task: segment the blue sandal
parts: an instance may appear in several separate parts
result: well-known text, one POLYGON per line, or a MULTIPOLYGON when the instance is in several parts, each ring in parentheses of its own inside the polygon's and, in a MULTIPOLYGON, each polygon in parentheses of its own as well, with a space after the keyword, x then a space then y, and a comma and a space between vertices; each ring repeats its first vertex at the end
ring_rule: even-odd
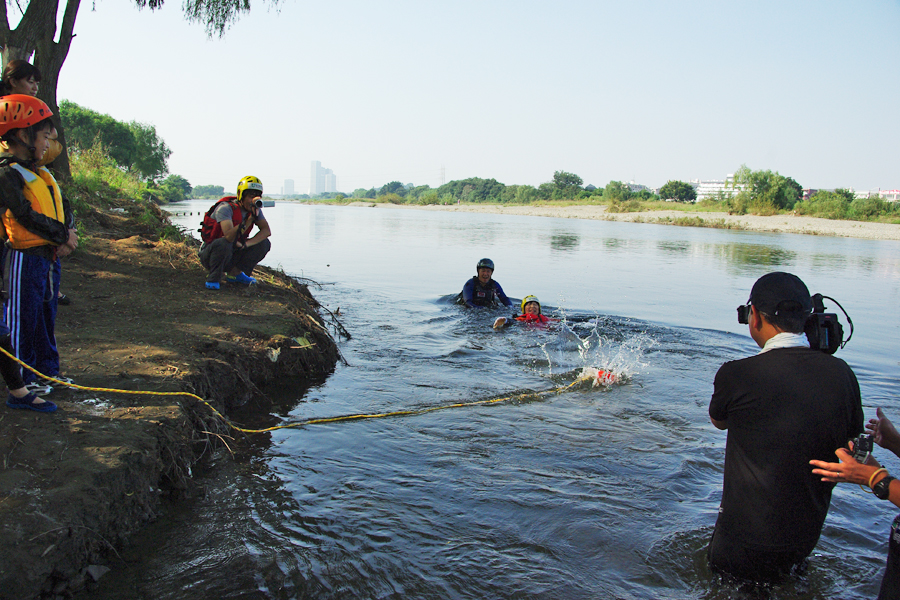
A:
POLYGON ((10 393, 5 404, 10 408, 34 410, 34 411, 47 413, 54 412, 57 408, 56 404, 50 401, 36 402, 41 399, 34 393, 28 393, 25 397, 17 398, 10 393))

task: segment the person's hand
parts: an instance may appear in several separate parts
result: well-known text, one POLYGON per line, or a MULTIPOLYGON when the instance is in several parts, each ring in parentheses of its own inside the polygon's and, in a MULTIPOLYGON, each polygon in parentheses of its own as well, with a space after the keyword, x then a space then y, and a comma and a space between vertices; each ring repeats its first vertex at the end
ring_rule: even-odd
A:
POLYGON ((846 482, 867 485, 870 477, 881 466, 871 458, 869 463, 863 464, 856 461, 848 450, 840 447, 835 453, 841 463, 831 463, 812 459, 810 463, 814 468, 811 473, 822 476, 822 481, 837 483, 846 482))
POLYGON ((495 329, 499 329, 503 327, 506 323, 507 319, 504 317, 498 317, 495 321, 493 325, 494 330, 495 329))
POLYGON ((62 244, 56 247, 56 256, 59 258, 63 258, 71 254, 73 251, 72 247, 67 244, 62 244))
POLYGON ((889 419, 885 417, 880 406, 876 411, 877 419, 871 419, 865 428, 872 433, 874 442, 882 447, 890 450, 895 453, 900 449, 900 434, 889 419))
POLYGON ((66 243, 66 245, 70 247, 72 251, 76 250, 79 242, 77 233, 75 229, 69 229, 69 237, 66 243))

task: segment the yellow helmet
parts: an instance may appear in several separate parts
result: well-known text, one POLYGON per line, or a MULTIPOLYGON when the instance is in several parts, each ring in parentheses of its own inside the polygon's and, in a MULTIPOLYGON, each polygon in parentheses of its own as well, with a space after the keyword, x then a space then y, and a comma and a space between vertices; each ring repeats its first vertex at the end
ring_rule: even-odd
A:
POLYGON ((532 295, 528 295, 522 300, 520 312, 524 314, 525 305, 529 303, 534 302, 538 304, 539 310, 540 315, 540 310, 541 304, 539 300, 536 296, 532 295))
POLYGON ((243 193, 247 190, 258 190, 262 196, 263 190, 263 186, 260 180, 254 176, 246 176, 240 180, 237 189, 237 200, 241 201, 243 193))

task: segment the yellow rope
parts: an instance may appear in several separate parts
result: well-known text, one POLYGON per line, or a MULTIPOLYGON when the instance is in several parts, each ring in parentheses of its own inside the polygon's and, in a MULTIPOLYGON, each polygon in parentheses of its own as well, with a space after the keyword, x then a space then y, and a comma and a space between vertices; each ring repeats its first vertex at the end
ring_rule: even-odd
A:
MULTIPOLYGON (((259 430, 249 431, 254 433, 271 431, 308 425, 354 420, 371 419, 388 417, 418 415, 445 409, 485 405, 532 397, 537 398, 553 394, 559 394, 579 383, 583 379, 579 379, 568 385, 541 392, 531 392, 507 397, 465 402, 420 409, 395 411, 382 413, 356 414, 323 418, 314 418, 259 430)), ((249 432, 246 430, 236 428, 240 431, 249 432)))
POLYGON ((217 416, 233 429, 243 433, 264 433, 282 429, 302 427, 307 425, 356 420, 415 415, 446 409, 492 404, 526 398, 539 398, 550 395, 562 393, 584 380, 582 376, 568 385, 541 392, 524 393, 506 397, 465 402, 419 409, 367 414, 355 414, 323 418, 313 418, 281 425, 260 429, 247 429, 239 427, 229 420, 207 401, 195 394, 187 392, 166 392, 138 391, 108 388, 82 386, 72 383, 63 381, 43 374, 14 356, 4 349, 0 348, 2 353, 41 378, 75 389, 89 391, 138 395, 173 396, 185 396, 193 398, 203 403, 217 416))

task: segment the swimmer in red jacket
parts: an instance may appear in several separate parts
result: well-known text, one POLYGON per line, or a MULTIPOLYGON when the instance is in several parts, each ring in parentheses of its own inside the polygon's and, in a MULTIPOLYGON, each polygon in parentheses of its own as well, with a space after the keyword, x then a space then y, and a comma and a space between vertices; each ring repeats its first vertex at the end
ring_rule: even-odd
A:
POLYGON ((528 295, 522 301, 521 308, 522 314, 514 316, 510 318, 502 317, 497 318, 493 325, 493 329, 500 329, 510 324, 514 321, 539 326, 543 326, 551 322, 556 322, 559 320, 547 317, 542 314, 540 302, 536 296, 528 295))

